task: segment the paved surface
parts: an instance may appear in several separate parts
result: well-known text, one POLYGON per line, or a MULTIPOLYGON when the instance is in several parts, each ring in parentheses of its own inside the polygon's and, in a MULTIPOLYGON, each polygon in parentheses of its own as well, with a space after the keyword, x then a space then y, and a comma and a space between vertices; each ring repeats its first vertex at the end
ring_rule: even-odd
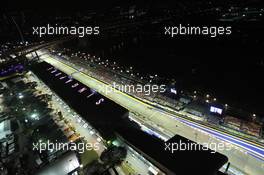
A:
POLYGON ((248 141, 233 137, 233 138, 227 134, 223 134, 219 135, 218 131, 209 127, 202 125, 196 123, 182 118, 178 116, 173 116, 170 114, 160 110, 156 109, 149 105, 145 103, 126 94, 119 91, 114 91, 106 93, 105 94, 106 84, 95 79, 87 75, 82 72, 76 73, 76 69, 73 68, 55 59, 49 55, 42 55, 41 59, 50 64, 69 75, 75 72, 72 76, 74 78, 93 89, 100 92, 107 97, 112 100, 131 111, 134 111, 141 115, 137 117, 145 116, 141 120, 150 125, 154 123, 168 133, 178 134, 184 137, 199 143, 229 143, 232 145, 231 150, 219 150, 217 151, 225 155, 226 155, 231 163, 231 165, 241 170, 246 174, 255 175, 262 175, 264 171, 263 156, 263 150, 260 146, 253 143, 248 143, 248 141))

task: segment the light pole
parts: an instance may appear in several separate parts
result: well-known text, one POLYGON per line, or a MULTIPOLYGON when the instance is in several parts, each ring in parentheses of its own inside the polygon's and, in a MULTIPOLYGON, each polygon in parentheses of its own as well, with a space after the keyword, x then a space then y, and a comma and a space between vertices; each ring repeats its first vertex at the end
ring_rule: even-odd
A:
POLYGON ((20 28, 12 16, 11 17, 11 18, 16 27, 16 28, 18 31, 23 44, 25 43, 24 38, 24 37, 20 28))
MULTIPOLYGON (((11 17, 12 21, 16 27, 16 29, 17 29, 23 45, 24 43, 25 45, 25 42, 23 34, 19 26, 12 16, 11 17)), ((39 57, 36 51, 35 52, 35 53, 38 59, 39 59, 39 57)), ((25 62, 24 60, 24 64, 25 66, 25 62)), ((33 54, 32 55, 34 58, 33 54)))

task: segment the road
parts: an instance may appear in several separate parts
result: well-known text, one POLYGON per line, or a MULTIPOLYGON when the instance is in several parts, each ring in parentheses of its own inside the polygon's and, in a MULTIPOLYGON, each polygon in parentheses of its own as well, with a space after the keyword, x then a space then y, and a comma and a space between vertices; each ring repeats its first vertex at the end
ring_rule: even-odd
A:
POLYGON ((264 171, 264 166, 263 162, 264 156, 264 149, 258 145, 229 135, 225 133, 219 134, 217 130, 211 128, 177 116, 173 116, 166 112, 156 109, 152 106, 126 94, 119 91, 113 91, 106 93, 105 89, 109 86, 108 85, 87 75, 83 72, 74 73, 78 71, 74 68, 56 59, 49 55, 42 55, 40 58, 44 61, 52 65, 61 71, 69 75, 91 88, 101 93, 105 96, 131 111, 138 112, 136 113, 141 114, 137 117, 144 116, 141 120, 150 125, 150 123, 154 123, 164 129, 167 133, 171 133, 180 135, 193 141, 200 143, 211 143, 213 142, 217 144, 221 143, 230 144, 232 145, 231 150, 227 150, 225 149, 217 151, 227 156, 232 166, 241 170, 246 174, 255 175, 262 175, 264 171))

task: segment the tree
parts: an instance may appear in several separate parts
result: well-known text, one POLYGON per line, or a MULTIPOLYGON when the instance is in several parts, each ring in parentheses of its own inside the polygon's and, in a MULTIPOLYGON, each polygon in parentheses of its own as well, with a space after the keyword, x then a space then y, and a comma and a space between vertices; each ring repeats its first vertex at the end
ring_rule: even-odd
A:
POLYGON ((120 147, 115 146, 111 146, 101 154, 100 159, 104 164, 107 168, 108 169, 109 169, 117 165, 120 165, 124 159, 125 159, 127 155, 127 151, 125 147, 118 146, 120 147))
POLYGON ((83 174, 88 175, 100 175, 105 171, 105 167, 103 163, 102 165, 99 161, 98 163, 98 160, 96 160, 92 162, 89 166, 89 167, 84 170, 85 173, 83 174))
POLYGON ((100 157, 101 163, 97 160, 92 162, 89 167, 85 170, 84 169, 85 175, 102 175, 104 174, 110 169, 117 165, 120 165, 125 158, 126 158, 127 152, 126 148, 124 147, 110 146, 107 150, 103 151, 100 157))

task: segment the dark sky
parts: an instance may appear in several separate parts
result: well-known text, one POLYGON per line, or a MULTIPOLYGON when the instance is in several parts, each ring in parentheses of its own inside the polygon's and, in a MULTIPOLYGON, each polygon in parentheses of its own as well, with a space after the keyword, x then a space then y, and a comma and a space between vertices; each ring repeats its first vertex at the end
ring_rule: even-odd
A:
POLYGON ((77 10, 103 9, 110 8, 114 6, 120 5, 139 4, 139 5, 146 4, 156 6, 164 6, 173 7, 174 4, 184 2, 182 3, 191 2, 189 3, 196 2, 203 2, 205 3, 212 2, 212 4, 223 5, 234 4, 239 4, 245 6, 249 5, 258 6, 262 4, 263 6, 263 4, 262 0, 220 0, 222 1, 216 0, 210 0, 212 1, 204 0, 176 0, 178 1, 172 0, 55 0, 30 1, 12 0, 8 0, 6 5, 1 5, 4 11, 17 10, 27 9, 36 10, 40 10, 40 9, 49 11, 52 10, 70 10, 79 11, 77 10))
MULTIPOLYGON (((145 57, 143 51, 137 48, 131 53, 132 48, 128 47, 129 52, 125 55, 120 55, 120 58, 126 58, 125 61, 129 64, 136 65, 140 63, 136 60, 133 63, 133 57, 141 58, 140 65, 143 65, 145 71, 149 68, 148 72, 154 72, 159 70, 159 74, 170 77, 177 76, 193 85, 202 86, 201 89, 215 92, 216 96, 220 98, 228 97, 233 100, 232 104, 239 102, 243 104, 236 106, 242 106, 253 111, 263 111, 262 103, 264 95, 262 83, 258 77, 263 77, 263 62, 262 50, 263 42, 263 33, 259 34, 259 30, 263 31, 263 22, 260 29, 258 26, 253 27, 253 23, 247 23, 236 27, 250 29, 244 33, 248 36, 243 38, 239 35, 235 37, 219 41, 212 39, 208 42, 205 39, 199 40, 189 38, 185 40, 174 39, 170 45, 175 46, 168 51, 159 50, 163 45, 155 45, 152 49, 149 44, 141 46, 145 52, 148 45, 150 51, 146 53, 145 57), (155 55, 160 54, 164 56, 162 63, 151 60, 155 55), (178 64, 171 64, 172 60, 176 61, 178 64), (196 74, 191 74, 193 69, 195 69, 196 74), (126 57, 126 55, 132 56, 132 58, 126 57), (160 70, 160 67, 162 67, 166 70, 160 70), (153 56, 148 55, 153 52, 153 56), (152 62, 152 66, 148 65, 152 62), (248 106, 252 106, 251 110, 248 106), (175 50, 177 52, 171 52, 175 50), (184 70, 179 70, 181 68, 184 70)), ((63 12, 93 10, 98 10, 103 11, 112 7, 131 5, 135 3, 138 5, 146 5, 149 7, 169 7, 173 8, 175 3, 198 2, 202 2, 206 3, 211 2, 224 5, 231 6, 230 2, 235 2, 245 7, 249 4, 264 8, 264 6, 257 5, 262 1, 256 0, 191 0, 101 0, 76 0, 52 1, 48 0, 28 2, 10 0, 5 7, 4 11, 31 9, 33 13, 41 10, 46 14, 54 14, 48 12, 55 11, 58 13, 63 12)), ((164 47, 168 45, 166 40, 164 47)), ((161 43, 158 41, 150 43, 161 43)))

